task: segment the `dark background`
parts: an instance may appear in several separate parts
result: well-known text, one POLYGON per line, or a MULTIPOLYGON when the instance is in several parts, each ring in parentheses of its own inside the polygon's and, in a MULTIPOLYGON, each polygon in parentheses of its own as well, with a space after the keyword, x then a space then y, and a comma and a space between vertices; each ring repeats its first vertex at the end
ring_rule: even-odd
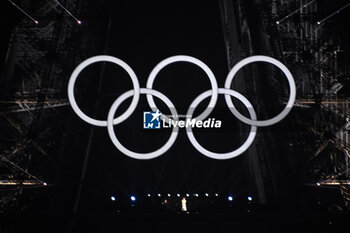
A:
MULTIPOLYGON (((316 225, 322 220, 319 230, 333 222, 326 213, 343 205, 343 197, 337 188, 318 188, 315 182, 319 180, 317 172, 324 168, 333 169, 323 160, 315 164, 307 163, 323 141, 333 137, 326 131, 316 137, 296 123, 301 119, 320 122, 326 125, 334 118, 318 118, 318 104, 306 114, 303 109, 295 107, 283 121, 273 126, 258 129, 257 136, 251 147, 239 157, 228 160, 215 160, 200 154, 190 143, 184 129, 181 129, 175 143, 163 156, 150 160, 135 160, 121 153, 111 142, 106 128, 91 126, 79 118, 69 106, 39 112, 17 144, 26 142, 27 137, 43 144, 49 155, 43 156, 32 146, 26 146, 22 158, 32 154, 30 162, 26 166, 30 172, 46 182, 48 186, 23 187, 15 188, 19 193, 5 212, 4 219, 15 222, 11 214, 20 214, 18 219, 36 220, 37 216, 43 219, 58 216, 70 230, 84 226, 85 231, 107 229, 113 225, 115 220, 132 225, 134 216, 137 221, 152 222, 153 216, 171 222, 174 230, 177 221, 209 221, 212 216, 227 223, 228 229, 238 223, 242 229, 251 222, 268 221, 269 227, 278 222, 288 221, 289 227, 306 222, 316 225), (180 210, 180 200, 177 195, 191 194, 187 202, 192 215, 176 215, 176 211, 180 210), (99 221, 93 230, 85 222, 99 221), (250 213, 262 213, 258 221, 250 213), (168 208, 161 204, 166 198, 169 203, 168 208), (136 197, 136 202, 129 201, 132 194, 136 197), (229 195, 233 196, 233 203, 226 200, 229 195), (253 201, 246 200, 249 195, 253 201), (108 224, 102 224, 107 218, 108 224)), ((73 35, 63 42, 64 48, 55 48, 41 58, 45 65, 38 62, 34 65, 39 70, 54 64, 63 64, 57 74, 46 72, 43 79, 52 74, 56 80, 50 80, 49 86, 59 89, 59 97, 65 99, 68 80, 75 67, 88 57, 104 54, 114 56, 128 63, 135 72, 141 87, 145 87, 148 76, 154 67, 165 58, 176 55, 187 55, 195 57, 207 64, 214 73, 219 87, 223 87, 233 59, 238 61, 248 56, 262 54, 274 57, 286 64, 299 84, 303 81, 300 74, 306 75, 307 70, 299 68, 287 58, 283 58, 268 41, 280 39, 274 28, 266 32, 261 19, 266 12, 263 1, 248 0, 241 4, 232 0, 235 9, 233 21, 237 28, 224 28, 220 1, 192 2, 182 0, 165 2, 147 1, 77 1, 80 11, 72 12, 82 21, 82 25, 73 24, 73 35), (236 41, 232 44, 235 52, 232 60, 228 60, 226 30, 236 31, 236 41), (238 12, 239 6, 246 8, 244 26, 238 12), (250 34, 249 40, 243 36, 248 27, 250 34)), ((86 114, 97 119, 105 120, 111 105, 119 95, 133 88, 131 81, 124 69, 109 63, 98 63, 87 67, 79 76, 75 89, 77 102, 86 114)), ((237 76, 231 88, 241 93, 249 99, 255 108, 259 119, 268 119, 281 111, 288 96, 287 83, 282 73, 271 65, 259 63, 243 68, 237 76)), ((188 63, 170 64, 160 72, 155 81, 153 88, 167 96, 174 104, 179 114, 185 114, 191 102, 200 94, 210 88, 209 80, 200 68, 188 63)), ((207 149, 218 153, 231 151, 239 147, 248 135, 249 127, 233 117, 226 105, 224 97, 220 94, 216 107, 210 116, 222 121, 222 129, 194 129, 196 138, 207 149)), ((145 130, 142 126, 142 113, 149 110, 145 95, 141 95, 137 108, 127 120, 114 127, 117 137, 125 147, 136 152, 148 152, 160 148, 170 136, 170 130, 145 130)), ((5 0, 1 5, 4 14, 0 14, 2 27, 0 97, 4 99, 21 86, 21 71, 15 66, 13 75, 5 62, 12 31, 18 30, 27 18, 5 0)), ((324 26, 326 32, 322 36, 339 45, 348 53, 349 30, 345 30, 350 15, 344 11, 324 26)), ((68 20, 74 21, 63 10, 55 14, 44 15, 33 13, 43 4, 33 1, 25 9, 41 22, 50 19, 60 27, 68 20)), ((312 19, 321 19, 347 2, 338 0, 327 7, 327 2, 320 0, 320 11, 312 19)), ((9 139, 14 133, 6 126, 6 120, 1 118, 1 149, 8 147, 9 139)), ((348 58, 339 58, 341 71, 348 72, 348 58)), ((118 110, 116 115, 120 115, 130 105, 131 97, 118 110)), ((206 98, 194 114, 202 112, 210 100, 206 98)), ((169 114, 167 107, 160 101, 155 99, 162 112, 169 114)), ((245 116, 248 111, 236 100, 235 104, 245 116)), ((306 61, 313 48, 306 52, 298 51, 306 61)), ((324 158, 333 151, 333 147, 325 150, 320 157, 324 158)), ((29 121, 25 116, 17 114, 15 119, 29 121)), ((345 85, 340 97, 347 97, 348 93, 345 85)), ((202 230, 210 231, 221 228, 204 229, 205 224, 200 224, 202 230)), ((10 190, 2 189, 1 198, 10 190)), ((298 88, 297 97, 304 97, 298 88)), ((39 44, 44 48, 45 44, 38 38, 39 44)))
MULTIPOLYGON (((82 194, 81 205, 88 210, 100 209, 103 201, 109 201, 109 195, 123 196, 128 195, 144 196, 148 193, 154 194, 197 193, 219 193, 223 195, 231 194, 246 200, 247 194, 254 192, 254 186, 249 177, 249 169, 240 169, 247 166, 247 159, 243 156, 225 161, 213 160, 202 155, 193 148, 182 129, 175 143, 169 151, 161 157, 148 161, 140 161, 129 158, 118 151, 111 142, 105 128, 98 128, 94 131, 85 181, 82 194)), ((106 53, 117 57, 125 61, 133 68, 139 79, 140 87, 145 87, 148 75, 155 65, 165 58, 175 55, 189 55, 204 61, 214 72, 219 86, 223 87, 228 70, 225 55, 218 4, 215 2, 203 3, 200 8, 194 3, 180 2, 170 4, 145 3, 134 9, 132 3, 114 3, 110 9, 111 29, 106 48, 106 53)), ((157 77, 153 88, 165 94, 172 100, 180 114, 185 114, 190 103, 198 95, 211 87, 206 75, 201 69, 188 63, 175 63, 164 68, 157 77)), ((97 93, 100 63, 87 68, 79 78, 77 86, 82 85, 86 82, 92 83, 82 95, 81 103, 89 114, 96 114, 99 119, 104 119, 108 112, 110 106, 117 96, 131 88, 131 83, 125 71, 116 66, 107 63, 103 76, 101 94, 97 93), (96 110, 91 107, 98 97, 101 101, 96 110)), ((142 94, 139 105, 131 117, 115 128, 117 136, 126 147, 137 152, 146 152, 155 150, 165 143, 170 134, 170 131, 142 130, 142 111, 148 110, 146 99, 142 94)), ((229 110, 224 109, 225 103, 221 95, 218 106, 210 117, 224 120, 223 125, 224 129, 209 131, 198 135, 198 139, 207 149, 219 152, 226 152, 238 148, 241 140, 230 124, 236 125, 240 123, 230 118, 229 110), (221 113, 215 115, 216 110, 221 113)), ((78 129, 83 130, 90 126, 73 116, 78 129)), ((203 103, 203 107, 208 104, 208 99, 203 103)), ((162 111, 166 112, 168 108, 162 107, 162 111)), ((159 100, 157 105, 162 106, 159 100)))

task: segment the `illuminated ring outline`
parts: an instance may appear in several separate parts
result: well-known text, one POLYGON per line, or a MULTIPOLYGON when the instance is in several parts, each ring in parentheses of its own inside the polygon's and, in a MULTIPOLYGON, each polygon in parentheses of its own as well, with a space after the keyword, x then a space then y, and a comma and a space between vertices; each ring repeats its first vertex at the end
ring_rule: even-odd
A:
MULTIPOLYGON (((294 104, 296 93, 295 83, 292 75, 286 66, 277 60, 273 58, 265 56, 251 56, 239 62, 232 68, 227 77, 225 83, 225 88, 218 88, 215 77, 207 65, 195 58, 188 56, 179 55, 168 58, 159 63, 152 71, 147 81, 147 87, 152 87, 155 78, 160 70, 171 63, 183 61, 192 63, 198 65, 205 71, 209 78, 211 83, 212 89, 205 92, 200 95, 192 102, 188 111, 186 120, 191 119, 194 112, 194 108, 204 99, 210 96, 212 97, 205 111, 198 116, 195 120, 204 120, 213 110, 217 101, 218 94, 224 94, 226 103, 233 115, 243 122, 251 126, 251 131, 244 144, 234 151, 226 153, 216 153, 209 151, 204 148, 196 141, 191 128, 187 127, 186 131, 189 139, 193 146, 200 152, 208 157, 215 159, 228 159, 238 156, 248 149, 255 137, 258 126, 267 126, 278 123, 289 113, 294 104), (244 66, 253 62, 259 62, 259 61, 271 63, 281 69, 286 76, 289 83, 290 93, 289 99, 285 108, 281 113, 270 119, 260 121, 256 120, 256 114, 251 104, 244 96, 237 92, 230 89, 232 81, 237 72, 244 66), (251 119, 247 118, 239 113, 233 104, 230 95, 238 98, 248 109, 251 119)), ((73 109, 78 116, 88 123, 97 126, 107 126, 108 132, 111 139, 114 144, 121 152, 130 157, 137 159, 151 159, 160 156, 171 148, 177 137, 179 128, 176 124, 167 143, 157 150, 149 153, 136 153, 125 148, 120 143, 116 137, 113 126, 127 119, 134 111, 138 103, 140 93, 146 94, 147 100, 153 111, 157 111, 152 95, 154 95, 166 103, 170 109, 173 116, 176 116, 174 120, 178 120, 178 114, 172 102, 163 94, 152 89, 140 88, 138 80, 135 73, 126 63, 119 59, 111 56, 102 55, 89 58, 78 65, 71 75, 68 85, 68 97, 73 109), (80 72, 87 66, 100 61, 105 61, 115 63, 125 69, 130 76, 134 89, 124 93, 114 102, 109 112, 107 121, 96 120, 85 115, 78 107, 74 97, 74 88, 75 82, 80 72), (125 100, 132 96, 134 96, 128 109, 117 118, 113 119, 118 106, 125 100), (150 103, 153 102, 154 106, 150 103)))
MULTIPOLYGON (((113 120, 115 112, 122 102, 134 94, 134 90, 129 90, 118 97, 112 105, 109 111, 107 121, 107 127, 109 135, 114 145, 123 153, 131 158, 144 160, 148 159, 152 159, 157 157, 163 154, 169 150, 172 146, 176 139, 179 131, 178 127, 173 127, 171 135, 167 142, 159 149, 155 151, 147 153, 137 153, 130 150, 126 148, 120 143, 115 134, 113 124, 113 120)), ((153 89, 141 88, 139 93, 144 94, 153 95, 157 97, 163 101, 169 108, 173 116, 175 116, 175 120, 178 120, 177 113, 175 107, 171 101, 163 94, 153 89)))
MULTIPOLYGON (((210 158, 221 160, 230 159, 238 156, 245 152, 250 146, 254 140, 256 135, 257 130, 257 126, 251 126, 250 132, 245 142, 238 148, 233 151, 225 153, 218 153, 212 152, 206 149, 200 145, 194 136, 193 132, 191 127, 186 127, 186 132, 189 139, 191 143, 195 148, 198 151, 202 154, 210 158)), ((256 120, 256 114, 250 102, 241 94, 231 89, 219 88, 218 91, 219 94, 223 94, 235 97, 241 101, 249 111, 250 117, 254 120, 256 120)), ((191 104, 189 109, 187 112, 187 116, 186 121, 191 120, 196 107, 198 106, 198 104, 211 95, 211 90, 207 90, 209 91, 204 92, 197 97, 191 104)))
POLYGON ((77 104, 74 95, 74 88, 76 80, 81 71, 88 66, 94 63, 101 62, 110 62, 118 65, 122 67, 129 75, 132 81, 134 91, 134 95, 131 103, 128 109, 122 114, 118 117, 113 120, 113 124, 117 124, 122 122, 128 118, 136 108, 139 100, 140 92, 140 86, 137 77, 135 73, 129 65, 123 61, 117 58, 111 56, 103 55, 95 56, 87 59, 78 65, 73 72, 70 78, 68 85, 68 98, 75 113, 83 120, 88 123, 96 126, 105 127, 107 126, 107 121, 97 120, 88 116, 84 113, 81 110, 77 104))
POLYGON ((248 57, 244 59, 239 62, 232 68, 227 77, 225 83, 225 88, 230 90, 232 81, 237 72, 244 66, 254 62, 265 62, 270 63, 278 67, 285 75, 288 81, 289 85, 289 89, 290 95, 287 104, 283 110, 279 114, 274 117, 267 120, 252 120, 246 117, 239 113, 233 104, 232 100, 230 95, 225 95, 225 99, 228 106, 233 114, 241 121, 249 125, 259 126, 260 127, 269 126, 277 123, 287 116, 294 104, 296 95, 296 88, 294 79, 291 73, 285 65, 279 61, 273 58, 266 56, 258 55, 260 56, 254 56, 248 57))
MULTIPOLYGON (((158 73, 165 67, 173 63, 178 62, 188 62, 196 65, 200 67, 207 75, 210 81, 211 86, 212 94, 210 101, 207 107, 196 119, 200 120, 204 120, 212 111, 216 104, 218 96, 218 87, 217 82, 215 76, 209 67, 204 63, 198 59, 190 56, 182 55, 176 55, 178 56, 173 56, 165 59, 156 65, 149 75, 146 86, 147 88, 152 89, 154 81, 158 73)), ((154 112, 158 109, 151 95, 147 95, 147 100, 149 105, 154 112)), ((165 117, 161 118, 167 122, 169 121, 168 117, 164 116, 165 117)))

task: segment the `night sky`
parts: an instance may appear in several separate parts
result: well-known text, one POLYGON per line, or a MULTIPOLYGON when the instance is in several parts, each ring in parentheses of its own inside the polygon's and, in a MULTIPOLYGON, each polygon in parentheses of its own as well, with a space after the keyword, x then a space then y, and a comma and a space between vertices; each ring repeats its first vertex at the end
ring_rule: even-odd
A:
MULTIPOLYGON (((250 180, 247 159, 244 154, 232 160, 221 161, 208 158, 196 151, 187 138, 185 130, 181 130, 175 143, 169 151, 162 156, 148 161, 135 160, 124 155, 115 148, 108 135, 107 129, 95 127, 85 181, 83 188, 80 208, 86 210, 104 209, 103 205, 108 205, 110 195, 128 196, 132 194, 144 196, 148 193, 213 193, 232 194, 246 199, 247 194, 254 192, 254 183, 250 180)), ((107 28, 110 14, 111 26, 109 38, 105 37, 106 53, 102 49, 99 53, 115 56, 127 62, 133 69, 138 77, 141 87, 145 87, 147 78, 154 66, 165 58, 175 55, 189 55, 200 59, 211 68, 216 77, 219 87, 223 87, 228 70, 219 6, 216 1, 204 2, 200 4, 178 1, 165 4, 150 3, 138 4, 136 8, 133 3, 126 1, 117 1, 99 20, 101 27, 107 28)), ((96 114, 100 120, 105 118, 112 103, 118 96, 132 87, 131 82, 125 71, 118 67, 110 64, 106 64, 100 95, 97 90, 99 75, 102 64, 96 64, 86 69, 79 77, 76 87, 85 86, 86 91, 77 90, 82 108, 88 114, 96 114), (97 98, 99 102, 97 111, 93 107, 97 98)), ((180 114, 185 114, 190 103, 201 93, 210 88, 209 80, 201 69, 188 63, 177 63, 166 67, 158 75, 154 85, 155 89, 165 94, 175 105, 180 114)), ((155 150, 165 143, 170 134, 168 130, 142 130, 142 111, 149 110, 145 96, 142 95, 137 108, 131 117, 121 124, 115 127, 118 139, 128 148, 137 152, 146 152, 155 150)), ((238 132, 240 124, 225 107, 224 97, 220 95, 217 107, 210 116, 223 120, 223 130, 197 130, 196 137, 207 149, 218 152, 226 152, 238 148, 245 138, 241 139, 238 132)), ((77 134, 90 126, 74 115, 74 122, 78 127, 77 134)), ((131 98, 122 105, 119 114, 128 107, 131 98)), ((168 113, 166 107, 156 100, 162 112, 168 113)), ((73 142, 65 147, 82 147, 73 142)), ((205 107, 210 99, 206 99, 200 106, 205 107)), ((79 157, 83 162, 83 157, 80 153, 79 157)))
MULTIPOLYGON (((337 14, 329 15, 347 4, 348 0, 287 1, 237 0, 194 1, 62 0, 12 0, 39 22, 35 22, 8 0, 0 2, 1 41, 0 46, 0 181, 0 229, 9 232, 37 232, 41 229, 52 232, 109 232, 123 228, 157 232, 212 232, 253 229, 262 232, 311 232, 311 227, 319 232, 337 232, 336 228, 348 223, 348 184, 348 160, 344 153, 348 142, 348 108, 344 104, 331 106, 322 101, 330 102, 348 100, 350 88, 349 69, 350 31, 347 26, 350 19, 350 6, 337 14), (165 59, 178 54, 196 57, 209 67, 215 76, 219 88, 223 88, 227 76, 234 63, 253 55, 266 55, 279 60, 290 70, 296 83, 296 100, 315 102, 304 104, 296 102, 287 117, 276 124, 266 127, 258 127, 256 137, 248 149, 237 157, 226 160, 212 159, 198 152, 188 138, 185 128, 180 128, 175 142, 167 152, 154 159, 140 160, 129 157, 117 149, 110 138, 106 127, 93 126, 82 120, 67 102, 67 88, 71 73, 84 60, 96 55, 109 55, 120 59, 128 64, 136 74, 141 88, 145 88, 149 75, 156 65, 165 59), (311 4, 307 13, 296 11, 307 2, 311 4), (182 197, 187 199, 187 210, 182 209, 182 197), (332 89, 341 86, 338 93, 332 89)), ((80 108, 86 115, 99 120, 106 120, 111 106, 118 97, 134 88, 129 75, 123 68, 108 62, 98 62, 87 67, 80 73, 75 85, 75 98, 80 108)), ((245 66, 237 72, 230 88, 246 97, 254 107, 258 120, 267 120, 277 115, 285 106, 290 92, 287 80, 280 69, 264 62, 256 62, 245 66)), ((201 68, 188 62, 177 62, 163 68, 156 77, 152 88, 168 97, 175 106, 178 114, 185 115, 193 99, 211 88, 209 78, 201 68)), ((228 108, 223 95, 219 95, 215 108, 208 117, 222 121, 221 129, 193 128, 195 138, 207 150, 218 153, 226 153, 237 149, 246 141, 251 127, 239 121, 228 108)), ((126 120, 114 127, 116 137, 125 148, 138 153, 152 152, 162 147, 170 137, 172 129, 144 129, 143 113, 151 110, 143 93, 135 110, 126 120)), ((114 117, 120 116, 130 105, 132 98, 128 98, 118 108, 114 117)), ((242 115, 249 117, 248 111, 239 100, 232 98, 235 106, 242 115)), ((170 115, 170 110, 162 101, 153 97, 162 114, 170 115)), ((208 97, 197 106, 194 116, 201 114, 210 102, 208 97)))
MULTIPOLYGON (((258 154, 253 147, 265 150, 269 142, 281 141, 270 148, 275 154, 269 154, 269 149, 262 153, 276 164, 287 163, 287 155, 294 153, 285 147, 288 129, 284 128, 289 119, 269 128, 276 134, 267 134, 266 128, 258 128, 257 139, 267 137, 266 142, 262 140, 255 140, 249 150, 238 157, 228 160, 217 160, 206 157, 197 151, 188 140, 185 129, 181 129, 174 145, 163 156, 150 160, 137 160, 124 155, 115 147, 110 139, 106 128, 91 126, 82 120, 68 106, 59 109, 52 120, 57 122, 54 143, 59 148, 51 155, 56 158, 52 165, 52 171, 47 181, 52 184, 46 192, 36 196, 36 200, 31 202, 34 209, 46 209, 51 204, 55 210, 72 211, 77 199, 80 181, 82 183, 78 211, 114 211, 110 199, 112 195, 129 203, 129 195, 135 195, 139 200, 146 197, 148 193, 154 194, 218 193, 222 196, 233 195, 236 202, 247 203, 247 195, 258 196, 251 159, 258 154), (84 180, 80 177, 85 170, 84 180)), ((104 0, 106 1, 85 1, 84 12, 74 12, 84 24, 74 26, 75 34, 65 42, 77 46, 70 51, 83 47, 79 53, 71 52, 75 64, 64 64, 72 68, 63 71, 60 78, 68 82, 69 76, 80 62, 92 56, 105 54, 119 58, 129 64, 136 74, 141 87, 145 87, 148 76, 154 67, 164 59, 176 55, 189 55, 201 60, 213 71, 219 87, 224 87, 224 83, 229 70, 222 23, 218 1, 192 2, 182 0, 163 3, 156 1, 141 1, 137 2, 104 0)), ((131 80, 123 69, 110 63, 98 63, 88 67, 80 74, 75 88, 77 101, 82 110, 88 115, 98 119, 105 120, 111 105, 120 95, 132 88, 131 80)), ((179 114, 185 114, 191 102, 201 93, 210 89, 209 79, 199 67, 189 63, 179 62, 165 67, 157 76, 153 88, 167 96, 174 104, 179 114)), ((194 129, 195 135, 200 144, 207 149, 219 153, 228 152, 238 148, 247 138, 250 127, 240 122, 231 114, 224 100, 224 96, 220 95, 215 110, 208 116, 222 121, 222 129, 194 129)), ((116 136, 125 147, 136 152, 149 152, 160 148, 167 140, 170 135, 170 130, 144 130, 142 121, 143 111, 150 111, 145 95, 141 95, 137 108, 127 120, 115 127, 116 136)), ((232 88, 246 96, 256 108, 258 119, 267 118, 278 113, 283 108, 273 97, 280 94, 285 97, 282 88, 277 94, 262 86, 258 91, 252 89, 248 91, 234 83, 232 88), (276 104, 265 104, 272 109, 272 115, 256 103, 267 96, 276 104)), ((12 28, 25 17, 7 3, 11 19, 4 29, 6 43, 2 43, 1 54, 3 60, 12 28)), ((276 193, 270 180, 277 179, 284 184, 284 176, 288 169, 287 167, 268 167, 272 171, 264 181, 270 186, 266 192, 272 202, 276 193), (272 176, 278 173, 278 177, 272 176)), ((249 13, 250 24, 259 27, 258 20, 254 15, 258 9, 252 9, 249 13)), ((116 114, 119 115, 129 107, 131 97, 121 105, 116 114)), ((167 107, 160 101, 154 98, 162 113, 169 114, 167 107)), ((196 116, 207 106, 209 99, 205 99, 195 112, 196 116)), ((240 84, 258 78, 254 76, 244 79, 246 75, 239 75, 240 84)), ((252 34, 255 44, 260 44, 258 32, 252 34)), ((235 101, 242 114, 247 115, 246 111, 239 102, 235 101)), ((295 195, 289 189, 294 188, 290 184, 288 189, 282 191, 288 195, 295 195)), ((66 15, 61 13, 54 20, 59 23, 66 15)), ((268 80, 270 74, 264 72, 259 75, 268 80)), ((242 54, 235 56, 236 61, 242 59, 242 54)), ((280 86, 287 86, 286 81, 282 79, 280 86)), ((263 54, 268 55, 266 48, 262 48, 263 54)), ((5 15, 1 15, 4 22, 8 19, 5 15)), ((54 54, 56 58, 61 59, 60 54, 54 54)), ((238 50, 244 51, 237 43, 238 50)), ((293 173, 289 178, 294 179, 293 173)))

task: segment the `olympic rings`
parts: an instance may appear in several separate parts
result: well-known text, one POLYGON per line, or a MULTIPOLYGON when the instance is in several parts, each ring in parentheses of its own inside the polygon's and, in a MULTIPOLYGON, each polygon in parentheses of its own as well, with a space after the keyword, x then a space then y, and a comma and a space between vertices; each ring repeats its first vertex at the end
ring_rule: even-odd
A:
MULTIPOLYGON (((211 96, 210 102, 207 107, 198 117, 193 117, 197 120, 204 120, 211 113, 217 102, 218 94, 224 94, 226 103, 233 115, 243 122, 251 126, 251 129, 247 139, 238 149, 227 153, 217 153, 209 151, 200 145, 194 137, 191 127, 186 127, 186 132, 189 139, 192 144, 199 152, 208 157, 215 159, 230 159, 238 156, 247 150, 253 142, 256 135, 257 127, 269 126, 277 123, 287 116, 294 104, 296 95, 296 90, 294 78, 286 66, 277 60, 267 56, 253 56, 246 58, 239 62, 232 68, 227 76, 224 87, 219 89, 214 75, 208 66, 196 58, 182 55, 173 56, 163 60, 153 69, 148 78, 146 88, 141 88, 136 75, 129 65, 117 58, 110 56, 102 55, 92 57, 84 61, 76 67, 71 76, 68 85, 68 98, 71 104, 73 111, 83 120, 92 125, 107 127, 109 135, 116 148, 126 155, 136 159, 153 159, 163 154, 169 150, 174 143, 177 137, 179 129, 177 125, 174 126, 171 135, 166 143, 158 150, 148 153, 136 153, 126 148, 120 143, 115 134, 113 125, 119 124, 125 120, 133 113, 137 106, 139 100, 140 94, 146 94, 148 103, 153 111, 159 111, 154 101, 153 96, 160 98, 169 108, 176 121, 178 120, 178 115, 175 106, 164 94, 152 89, 153 83, 158 73, 167 65, 177 62, 189 62, 195 64, 205 71, 210 81, 211 89, 199 95, 191 104, 187 112, 187 116, 186 120, 191 120, 195 109, 202 100, 211 96), (107 121, 96 120, 88 116, 82 112, 75 101, 74 92, 74 86, 79 73, 87 66, 94 63, 103 61, 112 62, 122 67, 129 75, 133 84, 133 90, 129 90, 118 97, 112 105, 108 114, 107 121), (252 62, 268 62, 278 67, 285 74, 289 84, 290 95, 287 104, 281 113, 271 119, 265 120, 257 120, 256 114, 251 104, 244 96, 237 92, 230 89, 231 84, 234 77, 239 70, 252 62), (232 96, 240 100, 248 110, 251 119, 244 116, 239 113, 233 104, 231 97, 232 96), (121 115, 114 119, 115 113, 121 103, 133 95, 132 102, 126 111, 121 115)), ((163 116, 162 119, 169 120, 167 117, 163 116)))
POLYGON ((263 127, 272 125, 277 123, 287 116, 294 104, 296 95, 296 88, 293 76, 292 75, 286 66, 277 60, 273 58, 266 56, 252 56, 242 60, 235 65, 230 71, 226 79, 225 84, 225 89, 230 89, 233 78, 240 69, 244 66, 253 62, 267 62, 272 64, 278 67, 286 75, 289 85, 290 89, 290 94, 289 99, 286 106, 283 111, 276 116, 270 119, 266 120, 256 121, 258 120, 252 120, 247 118, 238 112, 234 106, 232 101, 229 95, 225 95, 225 99, 228 106, 233 114, 241 121, 249 125, 253 125, 263 127))
MULTIPOLYGON (((163 60, 157 65, 155 67, 151 72, 147 81, 146 87, 150 89, 152 89, 154 81, 157 75, 161 70, 162 69, 168 65, 177 62, 189 62, 194 64, 200 67, 207 75, 210 81, 212 89, 212 93, 210 101, 205 111, 202 113, 197 117, 194 117, 198 120, 204 120, 212 111, 216 104, 218 96, 218 87, 215 76, 214 75, 210 68, 204 63, 198 59, 190 56, 185 56, 181 55, 179 56, 173 56, 163 60)), ((147 100, 152 110, 155 111, 158 109, 151 95, 147 95, 147 100)), ((167 122, 168 122, 168 118, 165 116, 163 119, 167 122)))
MULTIPOLYGON (((155 158, 161 155, 171 148, 177 137, 178 133, 178 127, 174 126, 170 137, 164 146, 157 150, 153 152, 147 153, 137 153, 129 150, 122 145, 118 140, 115 134, 113 125, 113 121, 114 115, 117 109, 123 101, 133 95, 135 91, 130 90, 119 96, 116 100, 112 105, 108 114, 107 123, 107 127, 109 135, 111 139, 114 144, 121 152, 130 157, 137 159, 150 159, 155 158)), ((175 116, 175 120, 178 120, 178 115, 174 105, 166 96, 159 92, 155 90, 151 89, 141 88, 140 91, 141 94, 146 94, 153 95, 157 97, 163 101, 169 108, 173 116, 175 116)))
POLYGON ((113 124, 117 124, 120 123, 128 118, 136 108, 139 100, 140 92, 140 88, 138 80, 136 75, 129 65, 123 61, 117 58, 111 56, 103 55, 95 56, 87 59, 77 66, 73 72, 70 78, 68 85, 68 98, 71 105, 76 114, 83 120, 90 124, 97 126, 106 127, 107 125, 107 121, 103 121, 94 119, 88 116, 80 110, 75 100, 74 93, 74 86, 77 78, 81 71, 86 67, 94 63, 106 61, 111 62, 120 66, 127 71, 132 81, 134 90, 135 90, 133 98, 131 104, 127 110, 120 116, 113 120, 113 124))
MULTIPOLYGON (((241 154, 247 150, 255 139, 257 128, 256 126, 251 126, 250 132, 248 137, 244 143, 237 149, 233 151, 226 153, 218 153, 212 152, 202 147, 195 138, 192 131, 191 127, 186 127, 186 132, 189 139, 193 146, 201 153, 206 156, 211 158, 220 160, 233 158, 241 154)), ((244 96, 237 92, 230 89, 219 88, 217 93, 228 95, 235 97, 241 101, 247 108, 249 112, 250 116, 254 120, 256 120, 256 114, 251 104, 244 96)), ((211 95, 211 90, 202 93, 192 102, 186 115, 188 120, 191 120, 193 113, 200 102, 211 95)))

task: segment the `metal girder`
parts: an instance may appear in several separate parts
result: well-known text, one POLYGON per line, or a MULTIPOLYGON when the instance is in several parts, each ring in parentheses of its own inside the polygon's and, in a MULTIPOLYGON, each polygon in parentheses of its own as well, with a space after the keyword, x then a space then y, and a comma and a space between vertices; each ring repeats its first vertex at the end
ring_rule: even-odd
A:
MULTIPOLYGON (((12 113, 19 112, 30 112, 36 110, 36 105, 37 107, 38 101, 36 100, 29 100, 23 99, 25 100, 14 100, 0 101, 0 105, 5 105, 4 110, 4 112, 12 113)), ((50 99, 42 102, 43 106, 42 105, 42 109, 53 109, 58 107, 67 106, 69 105, 69 101, 66 99, 61 100, 57 99, 50 99)))
MULTIPOLYGON (((54 162, 53 156, 48 149, 52 144, 45 135, 54 135, 37 127, 42 124, 47 124, 48 118, 58 111, 51 112, 47 110, 69 105, 64 93, 66 89, 65 83, 68 78, 64 67, 69 65, 76 58, 66 53, 75 49, 81 49, 80 41, 75 44, 70 38, 74 35, 77 24, 62 9, 56 1, 43 1, 39 3, 33 0, 21 1, 20 6, 25 9, 29 9, 34 18, 38 19, 39 23, 35 23, 25 18, 14 28, 8 49, 3 78, 1 80, 0 105, 1 109, 0 116, 6 120, 2 122, 3 133, 8 131, 8 135, 1 135, 6 137, 6 143, 2 144, 0 163, 5 171, 13 172, 7 178, 0 174, 0 186, 9 187, 37 186, 41 187, 47 184, 40 179, 46 174, 40 174, 41 168, 36 165, 35 170, 39 178, 28 172, 29 168, 34 165, 32 157, 45 155, 46 160, 54 162)), ((59 2, 66 8, 77 12, 78 0, 63 0, 59 2)), ((12 195, 20 195, 19 191, 12 195)), ((0 210, 4 207, 0 204, 0 210)), ((8 201, 13 200, 9 197, 8 201)))

